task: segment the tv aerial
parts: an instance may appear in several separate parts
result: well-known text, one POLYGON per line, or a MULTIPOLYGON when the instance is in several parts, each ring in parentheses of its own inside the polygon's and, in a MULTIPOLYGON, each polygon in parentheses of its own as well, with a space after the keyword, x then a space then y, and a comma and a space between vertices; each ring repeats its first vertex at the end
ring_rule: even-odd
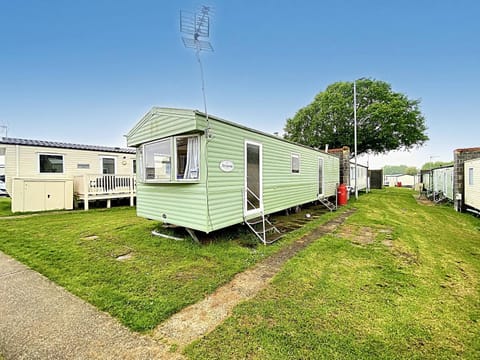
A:
POLYGON ((200 52, 205 51, 213 52, 213 48, 209 40, 210 32, 210 14, 212 7, 203 5, 198 11, 191 13, 193 12, 180 11, 180 32, 184 34, 182 38, 183 43, 186 48, 194 49, 198 63, 200 68, 204 109, 204 110, 206 116, 207 124, 206 134, 209 139, 209 123, 206 98, 204 72, 200 56, 200 52))
POLYGON ((8 136, 8 126, 6 125, 0 125, 0 129, 3 129, 5 134, 5 136, 3 137, 7 138, 8 136))

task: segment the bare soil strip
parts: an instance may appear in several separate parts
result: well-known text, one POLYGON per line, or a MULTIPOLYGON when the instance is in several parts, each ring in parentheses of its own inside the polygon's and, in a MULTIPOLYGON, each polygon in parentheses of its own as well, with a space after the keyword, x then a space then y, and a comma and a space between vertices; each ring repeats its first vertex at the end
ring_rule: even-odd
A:
POLYGON ((334 219, 326 223, 263 261, 252 268, 235 276, 231 282, 221 287, 202 301, 185 308, 158 326, 154 331, 153 335, 154 339, 177 345, 180 350, 195 340, 209 333, 230 316, 232 310, 238 303, 252 298, 260 291, 266 287, 285 262, 318 238, 333 231, 340 225, 356 210, 350 209, 334 219))

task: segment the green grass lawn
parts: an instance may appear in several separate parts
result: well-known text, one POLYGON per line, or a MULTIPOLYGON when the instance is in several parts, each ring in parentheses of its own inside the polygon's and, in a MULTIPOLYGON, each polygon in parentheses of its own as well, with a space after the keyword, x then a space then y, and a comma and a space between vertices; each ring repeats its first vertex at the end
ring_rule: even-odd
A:
POLYGON ((336 215, 329 214, 309 223, 307 227, 291 234, 272 246, 259 245, 252 248, 244 245, 258 244, 244 228, 239 227, 221 232, 208 244, 199 245, 190 240, 178 241, 152 236, 151 232, 159 223, 137 217, 134 208, 114 208, 108 209, 54 213, 22 218, 1 219, 0 250, 12 256, 75 294, 116 317, 124 324, 136 331, 148 331, 182 308, 201 299, 229 280, 236 274, 276 251, 310 229, 336 215), (119 261, 115 258, 128 253, 132 255, 131 260, 119 261))
POLYGON ((5 216, 12 215, 11 208, 11 199, 7 197, 0 197, 0 217, 3 216, 5 216))
POLYGON ((379 359, 480 359, 480 220, 468 214, 455 213, 451 206, 429 206, 417 204, 410 189, 384 189, 362 196, 353 205, 359 209, 336 233, 322 238, 291 259, 275 278, 272 284, 255 298, 236 307, 233 316, 209 335, 187 347, 185 354, 194 359, 379 359))

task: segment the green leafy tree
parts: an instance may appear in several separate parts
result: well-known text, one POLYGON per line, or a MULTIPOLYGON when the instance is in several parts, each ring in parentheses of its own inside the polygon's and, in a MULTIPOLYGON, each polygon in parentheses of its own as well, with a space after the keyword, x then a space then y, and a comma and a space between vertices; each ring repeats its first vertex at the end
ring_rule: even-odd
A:
POLYGON ((418 169, 415 167, 411 167, 404 165, 386 165, 383 167, 383 171, 384 175, 395 175, 400 174, 415 175, 418 173, 418 169))
MULTIPOLYGON (((392 150, 410 149, 424 144, 427 140, 425 120, 419 108, 420 100, 409 100, 406 95, 392 91, 391 87, 387 82, 363 78, 356 81, 357 95, 357 144, 358 154, 367 153, 385 153, 392 150)), ((353 82, 336 82, 317 95, 312 103, 299 110, 293 118, 287 119, 285 130, 285 138, 303 144, 314 147, 323 147, 328 143, 331 149, 348 145, 353 151, 354 142, 353 82)))
POLYGON ((415 167, 410 167, 412 166, 408 167, 407 167, 404 174, 411 175, 417 175, 418 173, 418 169, 415 167))
POLYGON ((448 162, 438 161, 436 162, 428 162, 424 164, 423 165, 421 169, 422 170, 428 170, 440 167, 445 166, 453 165, 453 161, 448 162))
POLYGON ((384 175, 390 175, 405 174, 407 169, 407 166, 405 165, 386 165, 383 167, 383 171, 384 175))

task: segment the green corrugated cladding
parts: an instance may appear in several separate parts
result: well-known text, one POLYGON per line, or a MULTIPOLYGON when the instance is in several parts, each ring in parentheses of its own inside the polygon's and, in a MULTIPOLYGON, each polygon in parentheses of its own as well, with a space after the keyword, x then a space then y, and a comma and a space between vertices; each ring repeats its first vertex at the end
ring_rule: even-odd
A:
MULTIPOLYGON (((158 184, 144 183, 137 176, 137 215, 143 217, 166 222, 207 232, 208 230, 206 218, 206 193, 205 170, 206 162, 202 160, 205 158, 205 137, 201 135, 201 149, 202 157, 199 183, 162 183, 158 184)), ((197 116, 194 110, 163 108, 154 107, 143 117, 127 135, 127 145, 137 147, 145 143, 172 136, 205 130, 206 124, 205 119, 197 116)), ((137 150, 137 163, 141 165, 141 160, 137 150)), ((176 166, 172 162, 172 169, 176 166)))
POLYGON ((128 146, 135 147, 148 142, 158 139, 175 135, 198 131, 203 131, 205 127, 205 120, 196 116, 194 110, 163 108, 154 107, 148 112, 126 136, 128 146))
MULTIPOLYGON (((319 158, 324 159, 324 196, 334 196, 339 179, 339 158, 302 146, 214 117, 210 117, 210 125, 213 136, 206 145, 205 135, 201 135, 201 167, 200 182, 193 184, 145 184, 139 180, 137 186, 137 214, 141 216, 198 230, 208 232, 243 222, 244 161, 245 141, 250 141, 261 144, 263 148, 263 198, 265 214, 271 213, 313 201, 317 199, 318 189, 318 166, 319 158), (291 174, 291 153, 300 155, 300 174, 291 174), (234 162, 234 169, 230 172, 223 172, 219 165, 224 159, 234 162), (206 169, 208 163, 208 182, 206 169)), ((178 135, 205 128, 206 124, 204 114, 192 111, 167 109, 169 114, 163 114, 161 108, 154 108, 155 112, 152 116, 147 115, 127 136, 128 146, 138 146, 144 143, 169 136, 178 135), (175 128, 182 132, 174 132, 170 122, 176 122, 175 128), (180 116, 174 116, 177 110, 180 116), (154 128, 156 133, 150 133, 154 128)))

